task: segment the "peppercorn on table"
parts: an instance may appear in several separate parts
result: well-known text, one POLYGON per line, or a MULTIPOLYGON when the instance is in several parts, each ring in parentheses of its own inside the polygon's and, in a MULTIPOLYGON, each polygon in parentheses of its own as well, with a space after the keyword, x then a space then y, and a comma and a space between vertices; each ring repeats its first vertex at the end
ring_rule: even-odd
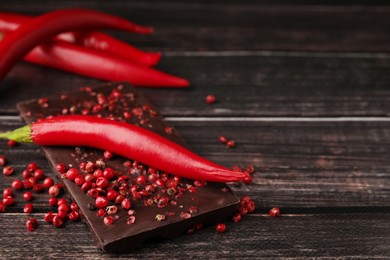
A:
MULTIPOLYGON (((0 259, 49 258, 53 259, 162 258, 353 258, 384 259, 390 257, 390 118, 390 76, 390 34, 390 7, 378 1, 368 3, 357 1, 347 5, 332 2, 282 1, 271 3, 264 1, 218 1, 212 3, 200 0, 180 1, 112 1, 108 2, 90 1, 69 2, 59 1, 14 0, 0 3, 0 11, 33 16, 68 7, 89 8, 115 15, 156 29, 152 35, 139 35, 116 31, 104 32, 146 51, 162 54, 162 59, 154 68, 190 80, 190 88, 138 88, 180 133, 194 152, 225 167, 254 165, 253 184, 228 184, 238 197, 249 196, 256 205, 254 212, 243 216, 236 224, 230 215, 221 222, 226 225, 205 225, 193 234, 184 234, 172 239, 152 239, 130 253, 115 255, 102 252, 95 246, 88 227, 81 222, 68 222, 59 229, 43 221, 45 213, 54 209, 47 203, 50 197, 47 191, 23 195, 24 191, 13 191, 16 203, 0 214, 0 259), (36 230, 28 232, 27 218, 35 218, 39 221, 36 230), (26 202, 32 194, 33 200, 26 202)), ((76 91, 81 87, 103 85, 103 81, 26 63, 20 61, 0 83, 0 133, 22 126, 16 106, 18 102, 76 91)), ((4 156, 14 171, 1 165, 0 188, 2 198, 7 196, 9 187, 17 187, 13 180, 22 178, 23 170, 34 161, 48 177, 56 178, 38 145, 22 144, 12 147, 0 140, 0 165, 4 156)))

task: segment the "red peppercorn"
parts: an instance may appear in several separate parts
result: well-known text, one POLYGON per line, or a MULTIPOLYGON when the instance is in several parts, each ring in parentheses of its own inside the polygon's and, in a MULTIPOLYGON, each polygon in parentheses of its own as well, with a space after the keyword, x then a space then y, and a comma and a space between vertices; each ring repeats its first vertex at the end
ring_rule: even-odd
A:
POLYGON ((40 193, 44 191, 44 186, 42 184, 38 183, 39 184, 35 184, 33 187, 34 192, 39 193, 40 193))
POLYGON ((64 173, 67 171, 67 168, 65 164, 57 164, 56 167, 56 169, 58 172, 63 174, 64 173))
POLYGON ((109 184, 108 180, 104 177, 99 177, 98 179, 97 177, 96 184, 97 186, 101 188, 106 188, 109 184))
POLYGON ((124 196, 120 194, 120 195, 117 196, 115 200, 115 204, 121 204, 121 203, 124 199, 125 197, 124 196))
POLYGON ((51 195, 49 196, 56 197, 59 195, 60 191, 60 189, 58 185, 54 185, 50 187, 48 191, 48 193, 51 195))
POLYGON ((109 151, 104 151, 103 156, 104 154, 104 158, 107 160, 110 160, 113 156, 113 154, 109 151))
POLYGON ((44 219, 46 222, 50 223, 54 222, 53 221, 54 216, 52 212, 49 212, 45 214, 44 219))
POLYGON ((20 180, 14 180, 11 185, 13 189, 18 190, 19 190, 23 189, 23 185, 24 186, 22 181, 20 180))
POLYGON ((0 213, 5 212, 5 207, 4 203, 0 201, 0 213))
POLYGON ((118 195, 118 192, 114 190, 111 189, 107 191, 107 195, 106 195, 108 200, 113 201, 115 200, 118 195))
POLYGON ((248 212, 251 213, 255 210, 255 203, 252 201, 250 201, 247 205, 248 212))
POLYGON ((66 173, 66 178, 70 180, 75 180, 76 177, 79 176, 79 171, 75 168, 70 168, 66 173))
POLYGON ((105 211, 106 210, 102 208, 97 211, 97 215, 98 217, 102 217, 106 215, 108 213, 105 211))
POLYGON ((90 161, 89 160, 86 164, 85 169, 88 173, 92 173, 95 169, 96 166, 95 163, 94 163, 90 161))
POLYGON ((8 144, 9 147, 14 147, 18 145, 18 143, 17 142, 13 140, 9 140, 7 144, 8 144))
POLYGON ((109 206, 107 206, 106 209, 107 214, 111 215, 116 214, 118 210, 117 206, 113 205, 109 206))
POLYGON ((76 211, 71 211, 68 216, 70 221, 78 221, 80 218, 80 216, 78 212, 76 211))
POLYGON ((226 137, 224 136, 220 136, 219 139, 220 142, 224 144, 226 144, 228 141, 226 137))
POLYGON ((248 209, 245 207, 240 206, 239 208, 239 212, 243 217, 243 215, 247 215, 248 213, 248 209))
POLYGON ((32 213, 33 211, 33 204, 26 204, 23 209, 24 213, 32 213))
POLYGON ((73 211, 78 211, 79 210, 79 206, 76 204, 78 203, 72 202, 70 206, 70 209, 73 211))
POLYGON ((242 181, 244 184, 248 185, 252 184, 253 180, 253 179, 248 173, 247 177, 246 175, 242 181))
POLYGON ((65 219, 67 215, 67 211, 61 210, 60 210, 57 212, 57 216, 61 218, 61 219, 65 219))
POLYGON ((26 221, 26 226, 27 230, 31 232, 35 230, 38 225, 37 219, 35 218, 31 218, 26 221))
POLYGON ((6 165, 7 162, 6 157, 6 156, 1 155, 0 158, 0 164, 1 168, 2 166, 6 165))
POLYGON ((57 215, 58 216, 54 216, 52 221, 53 225, 57 227, 61 227, 63 224, 63 219, 57 215))
POLYGON ((131 203, 130 199, 126 198, 122 200, 121 205, 122 208, 127 210, 131 208, 131 203))
POLYGON ((104 219, 104 224, 110 226, 108 225, 113 225, 115 220, 112 216, 106 216, 104 219))
POLYGON ((146 176, 142 175, 141 175, 137 177, 136 180, 137 183, 142 185, 146 184, 147 180, 146 176))
POLYGON ((44 179, 43 184, 44 188, 48 189, 52 186, 54 185, 54 180, 52 178, 48 177, 44 179))
POLYGON ((235 141, 233 140, 229 140, 226 144, 226 145, 228 148, 232 148, 235 147, 235 141))
POLYGON ((3 197, 12 196, 12 189, 10 188, 5 188, 3 192, 3 197))
POLYGON ((29 181, 31 185, 34 186, 36 183, 37 185, 37 179, 34 177, 30 177, 27 179, 28 183, 29 181))
POLYGON ((99 197, 96 197, 95 203, 96 207, 101 208, 103 208, 107 206, 108 204, 108 200, 107 198, 102 196, 97 196, 99 197))
POLYGON ((280 209, 276 207, 275 207, 271 209, 270 208, 269 215, 272 217, 276 217, 280 215, 280 209))
POLYGON ((236 212, 233 216, 233 221, 236 223, 240 221, 241 219, 242 218, 240 213, 238 212, 236 212))
POLYGON ((58 202, 56 198, 54 197, 51 198, 50 197, 48 201, 50 206, 55 207, 53 206, 57 206, 57 202, 58 202))
POLYGON ((24 192, 23 196, 24 200, 29 201, 31 201, 33 197, 33 194, 31 192, 27 191, 28 192, 24 192))
POLYGON ((208 104, 212 104, 216 102, 216 99, 214 95, 207 95, 206 98, 206 103, 208 104))
POLYGON ((29 172, 26 168, 24 171, 23 169, 22 176, 23 179, 27 179, 31 177, 32 177, 31 172, 29 172))
POLYGON ((37 168, 38 170, 38 165, 34 162, 32 162, 27 165, 27 170, 31 172, 34 172, 37 168))
POLYGON ((87 191, 87 195, 88 195, 94 198, 98 197, 99 193, 97 189, 95 188, 91 188, 91 189, 87 191))
POLYGON ((34 171, 34 177, 39 180, 43 180, 45 177, 44 171, 42 169, 38 169, 34 171))
POLYGON ((3 198, 3 202, 5 206, 10 206, 14 204, 14 202, 15 202, 13 197, 12 196, 8 196, 3 198))
MULTIPOLYGON (((96 177, 92 174, 88 174, 84 176, 85 183, 86 182, 92 182, 95 178, 96 177)), ((100 175, 99 177, 101 177, 100 175)))
POLYGON ((67 205, 68 203, 66 199, 64 198, 60 198, 59 200, 58 198, 57 206, 59 206, 63 204, 67 205))
POLYGON ((11 166, 5 166, 3 169, 3 174, 7 176, 12 175, 14 172, 14 168, 11 166))
POLYGON ((81 186, 85 181, 85 177, 80 175, 76 177, 74 181, 76 184, 76 185, 81 186))
POLYGON ((94 171, 93 175, 96 179, 100 177, 103 177, 103 171, 99 169, 98 169, 94 171))
POLYGON ((226 225, 222 223, 221 223, 217 225, 216 228, 217 232, 222 233, 224 233, 226 230, 226 225))
POLYGON ((81 186, 81 189, 85 192, 89 190, 91 187, 91 182, 89 181, 84 182, 81 186))
POLYGON ((58 204, 60 203, 60 199, 57 204, 58 206, 58 211, 63 211, 68 212, 69 210, 69 208, 67 204, 65 203, 58 204))
POLYGON ((115 177, 115 173, 113 169, 111 168, 106 168, 103 173, 103 177, 107 179, 108 180, 109 180, 115 177))

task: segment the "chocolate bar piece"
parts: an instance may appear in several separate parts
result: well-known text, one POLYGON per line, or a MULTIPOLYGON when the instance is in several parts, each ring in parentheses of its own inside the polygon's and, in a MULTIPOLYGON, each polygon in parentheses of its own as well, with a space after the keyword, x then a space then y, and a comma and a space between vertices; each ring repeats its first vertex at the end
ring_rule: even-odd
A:
MULTIPOLYGON (((63 182, 71 197, 79 206, 83 219, 88 225, 98 247, 107 252, 127 252, 142 244, 145 240, 156 237, 173 238, 200 223, 214 223, 233 213, 237 208, 239 200, 226 185, 218 183, 207 183, 186 179, 181 179, 176 186, 162 185, 155 185, 153 182, 156 176, 162 179, 173 178, 173 176, 150 169, 146 166, 119 156, 115 156, 111 159, 105 159, 101 150, 85 147, 41 147, 50 163, 52 169, 63 182), (131 199, 133 212, 129 212, 118 205, 118 209, 114 216, 115 221, 113 225, 104 224, 103 217, 99 217, 96 210, 91 209, 91 205, 95 205, 95 199, 82 190, 76 183, 61 176, 56 170, 56 164, 62 163, 69 167, 81 168, 87 175, 89 170, 84 168, 87 162, 93 162, 96 167, 102 169, 109 167, 115 170, 116 174, 128 176, 128 186, 124 185, 119 192, 131 199), (145 175, 149 183, 152 183, 147 193, 144 185, 138 184, 134 181, 139 175, 145 175), (136 186, 130 194, 130 186, 136 186), (136 197, 134 191, 139 191, 136 197)), ((16 104, 25 122, 30 123, 40 118, 52 115, 77 114, 97 115, 138 125, 161 135, 181 145, 188 147, 184 140, 174 128, 166 122, 163 118, 135 89, 124 83, 112 83, 94 89, 87 87, 82 88, 77 92, 63 95, 24 102, 16 104)), ((119 183, 110 183, 114 187, 119 183)))

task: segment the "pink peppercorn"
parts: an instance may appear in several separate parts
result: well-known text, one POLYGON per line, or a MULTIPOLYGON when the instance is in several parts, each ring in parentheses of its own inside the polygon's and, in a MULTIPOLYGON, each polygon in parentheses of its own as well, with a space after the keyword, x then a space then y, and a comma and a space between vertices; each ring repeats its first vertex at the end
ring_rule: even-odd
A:
POLYGON ((271 209, 270 208, 269 215, 272 217, 276 217, 280 215, 280 209, 276 207, 275 207, 271 209))
POLYGON ((216 102, 216 99, 214 95, 207 95, 206 98, 206 104, 212 104, 216 102))
POLYGON ((221 223, 217 225, 216 228, 217 232, 222 233, 224 233, 226 230, 226 225, 222 223, 221 223))
POLYGON ((24 192, 23 196, 24 200, 29 201, 31 201, 33 197, 32 193, 28 191, 26 192, 24 192))
POLYGON ((18 143, 17 142, 13 140, 9 140, 7 144, 8 144, 9 147, 14 147, 18 145, 18 143))
POLYGON ((2 166, 6 165, 7 162, 6 157, 6 156, 1 155, 0 158, 0 164, 1 168, 2 166))
POLYGON ((33 204, 26 204, 23 209, 24 213, 32 213, 33 211, 33 204))
POLYGON ((35 218, 31 218, 26 221, 26 226, 27 230, 31 232, 35 230, 38 225, 37 219, 35 218))
POLYGON ((3 169, 3 174, 7 176, 12 175, 14 172, 14 168, 11 166, 5 166, 3 169))

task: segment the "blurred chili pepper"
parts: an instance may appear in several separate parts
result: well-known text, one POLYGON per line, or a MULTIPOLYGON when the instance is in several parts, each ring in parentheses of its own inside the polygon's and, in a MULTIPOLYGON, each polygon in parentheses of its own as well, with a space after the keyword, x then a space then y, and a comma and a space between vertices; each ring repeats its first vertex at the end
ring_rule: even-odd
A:
POLYGON ((149 33, 153 31, 153 28, 144 27, 134 24, 118 17, 91 10, 79 9, 65 9, 46 13, 33 19, 29 22, 21 25, 15 30, 11 32, 4 38, 0 44, 0 79, 4 78, 13 65, 20 60, 32 49, 41 43, 49 40, 58 34, 69 31, 80 30, 93 30, 106 28, 119 29, 131 32, 149 33))
MULTIPOLYGON (((93 49, 100 50, 142 63, 148 66, 152 66, 157 64, 161 57, 161 53, 149 53, 141 50, 133 46, 101 32, 65 32, 55 37, 55 38, 93 49)), ((31 21, 32 17, 25 15, 10 13, 0 13, 0 32, 7 32, 16 30, 21 24, 31 21)))
POLYGON ((157 70, 135 62, 105 53, 72 44, 62 41, 54 41, 51 43, 43 44, 33 49, 24 59, 29 62, 45 66, 51 67, 78 74, 104 80, 113 81, 128 81, 137 86, 154 87, 186 87, 190 84, 186 79, 180 78, 157 70))

